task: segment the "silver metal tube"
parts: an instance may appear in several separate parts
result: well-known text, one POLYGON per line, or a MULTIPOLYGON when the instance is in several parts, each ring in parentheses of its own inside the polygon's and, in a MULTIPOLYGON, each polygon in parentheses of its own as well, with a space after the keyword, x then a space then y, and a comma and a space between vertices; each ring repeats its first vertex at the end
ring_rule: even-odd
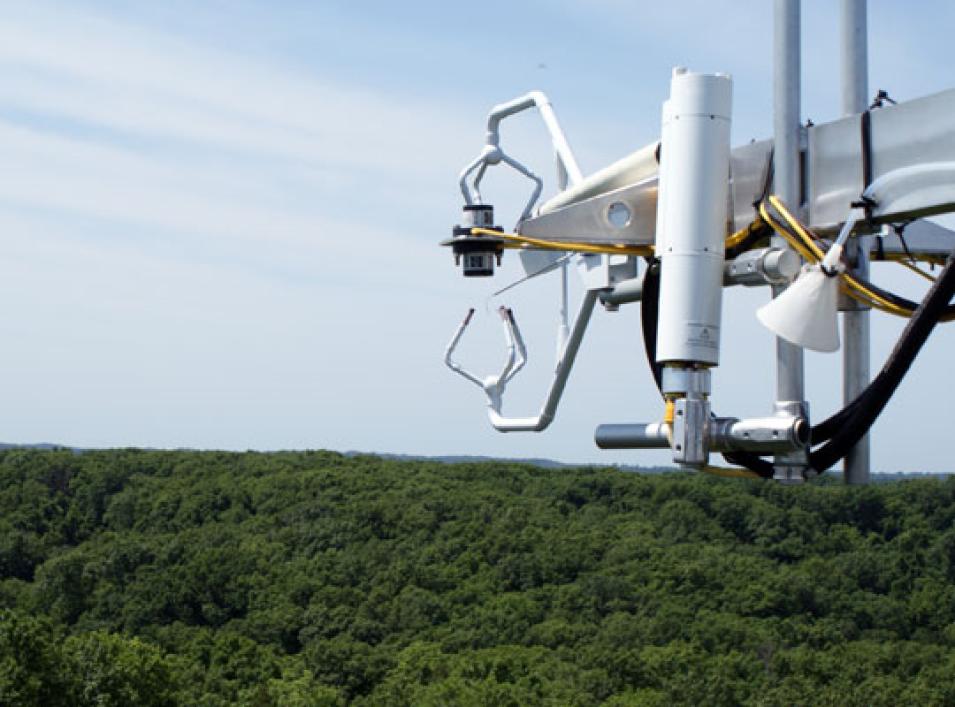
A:
POLYGON ((842 115, 847 116, 862 112, 868 108, 867 45, 867 19, 866 0, 842 0, 842 58, 841 65, 842 87, 842 115))
MULTIPOLYGON (((842 112, 844 116, 860 113, 867 109, 868 96, 867 21, 866 0, 842 0, 842 112)), ((866 307, 843 312, 843 400, 846 405, 856 398, 868 384, 870 376, 870 312, 866 307)), ((849 484, 867 484, 870 476, 870 446, 867 434, 847 454, 844 461, 844 481, 849 484)), ((856 272, 865 279, 869 274, 870 237, 855 238, 848 252, 850 259, 854 259, 856 272)))
POLYGON ((723 286, 741 285, 748 286, 763 286, 769 284, 787 282, 797 275, 801 266, 801 260, 793 250, 772 247, 747 251, 730 261, 724 263, 723 286))
POLYGON ((597 427, 595 433, 595 442, 600 449, 640 449, 669 448, 669 426, 664 423, 650 423, 648 424, 604 424, 597 427))
POLYGON ((565 350, 569 336, 568 302, 569 302, 568 262, 566 260, 561 267, 560 294, 560 303, 557 339, 556 362, 559 364, 565 350))
POLYGON ((545 214, 555 210, 656 176, 658 171, 658 154, 659 142, 655 142, 642 148, 614 163, 586 177, 579 183, 556 195, 540 206, 540 213, 545 214))
POLYGON ((502 119, 536 106, 538 109, 551 137, 554 148, 558 158, 562 163, 572 186, 582 181, 583 177, 574 155, 558 122, 551 103, 545 94, 539 91, 533 91, 525 95, 495 106, 490 111, 487 124, 488 138, 488 144, 497 146, 499 139, 499 125, 502 119))
POLYGON ((805 447, 809 440, 809 426, 805 419, 798 417, 772 416, 771 417, 740 420, 732 418, 716 418, 711 421, 709 435, 710 449, 724 451, 742 450, 766 453, 788 453, 805 447))
POLYGON ((538 432, 547 428, 554 418, 555 413, 595 305, 597 298, 597 291, 587 291, 573 327, 562 357, 559 362, 547 397, 537 417, 511 418, 502 416, 499 410, 501 399, 493 400, 489 403, 488 414, 492 426, 499 431, 504 432, 525 431, 538 432))
POLYGON ((642 300, 642 292, 646 270, 643 275, 617 283, 610 291, 600 291, 600 301, 605 305, 617 306, 642 300))
MULTIPOLYGON (((800 90, 801 82, 800 59, 800 27, 801 17, 799 0, 776 0, 774 43, 774 190, 792 210, 798 211, 800 204, 800 90)), ((803 349, 777 337, 776 344, 776 403, 795 403, 802 406, 804 399, 804 372, 803 349)), ((781 477, 790 478, 794 475, 785 470, 805 465, 805 454, 777 456, 776 465, 781 477)), ((788 244, 780 236, 773 236, 773 246, 787 248, 788 244)), ((773 293, 775 297, 784 290, 785 286, 774 286, 773 293)))
MULTIPOLYGON (((803 417, 773 416, 741 420, 734 418, 711 418, 707 423, 707 446, 710 451, 749 451, 765 453, 786 453, 802 448, 807 444, 809 436, 809 425, 803 417)), ((647 424, 605 424, 598 426, 595 432, 596 445, 603 449, 639 449, 666 448, 676 443, 675 431, 667 423, 651 423, 647 424)))

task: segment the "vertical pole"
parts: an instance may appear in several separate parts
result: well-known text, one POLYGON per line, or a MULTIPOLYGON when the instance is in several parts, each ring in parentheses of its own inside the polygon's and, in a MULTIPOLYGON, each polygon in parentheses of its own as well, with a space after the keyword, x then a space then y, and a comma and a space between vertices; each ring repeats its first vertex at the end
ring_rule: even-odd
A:
POLYGON ((557 340, 556 365, 559 366, 563 358, 570 335, 568 313, 569 288, 568 277, 568 262, 566 261, 561 265, 560 296, 560 303, 558 327, 557 340))
MULTIPOLYGON (((774 190, 791 209, 798 212, 801 199, 800 170, 800 95, 801 83, 800 60, 800 0, 776 0, 774 16, 775 21, 774 42, 774 190)), ((805 416, 807 410, 804 398, 804 365, 802 348, 778 337, 776 343, 776 411, 805 416)), ((787 481, 801 481, 806 463, 805 452, 792 455, 782 455, 775 458, 776 478, 787 481)), ((773 245, 783 248, 789 247, 783 238, 774 236, 773 245)), ((786 287, 774 286, 773 295, 778 296, 786 287)))
MULTIPOLYGON (((842 112, 844 116, 861 113, 868 108, 867 19, 866 0, 842 0, 842 112)), ((843 312, 843 398, 846 405, 858 396, 870 381, 870 324, 868 307, 859 307, 843 312)), ((844 481, 849 484, 867 484, 870 476, 870 452, 869 439, 867 434, 848 452, 844 462, 844 481)), ((855 270, 863 277, 868 277, 871 236, 850 239, 853 246, 848 251, 849 258, 855 260, 855 270)))

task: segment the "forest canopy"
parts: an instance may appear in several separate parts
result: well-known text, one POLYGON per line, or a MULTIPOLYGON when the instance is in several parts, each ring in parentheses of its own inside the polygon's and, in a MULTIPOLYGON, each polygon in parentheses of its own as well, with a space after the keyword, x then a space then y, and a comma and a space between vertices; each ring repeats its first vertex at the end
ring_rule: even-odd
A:
POLYGON ((543 469, 521 464, 400 461, 327 452, 243 453, 119 450, 84 452, 14 449, 0 452, 0 705, 629 705, 954 704, 955 689, 955 479, 924 478, 865 487, 846 487, 823 480, 795 488, 762 481, 716 479, 684 473, 634 474, 611 468, 543 469))

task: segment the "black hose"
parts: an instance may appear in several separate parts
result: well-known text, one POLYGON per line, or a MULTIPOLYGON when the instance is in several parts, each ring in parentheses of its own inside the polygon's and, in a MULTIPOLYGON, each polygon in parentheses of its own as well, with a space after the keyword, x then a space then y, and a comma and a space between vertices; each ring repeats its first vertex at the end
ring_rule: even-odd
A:
POLYGON ((886 405, 917 356, 928 337, 949 307, 955 292, 955 250, 947 260, 944 269, 912 316, 881 371, 857 399, 850 404, 851 411, 844 416, 838 429, 834 430, 826 444, 810 454, 810 464, 815 470, 822 472, 844 457, 869 429, 886 405))
MULTIPOLYGON (((947 259, 945 267, 919 305, 865 283, 886 299, 915 310, 880 372, 859 396, 844 408, 812 428, 811 440, 814 445, 825 444, 809 454, 809 465, 818 472, 824 472, 846 455, 868 431, 886 406, 936 325, 948 314, 955 314, 955 305, 950 304, 955 292, 955 250, 947 259)), ((658 389, 662 388, 662 366, 656 362, 656 337, 658 325, 660 272, 658 259, 650 259, 644 281, 641 317, 646 354, 658 389)), ((773 464, 754 453, 737 451, 722 454, 729 463, 745 467, 765 478, 772 478, 774 471, 773 464)))
POLYGON ((657 388, 662 393, 662 366, 656 362, 656 348, 658 325, 659 303, 660 268, 659 259, 653 257, 647 259, 647 268, 643 282, 641 301, 641 321, 644 345, 648 363, 657 388))
MULTIPOLYGON (((812 427, 811 434, 812 445, 817 445, 828 441, 839 432, 845 429, 850 420, 859 413, 860 407, 867 401, 864 397, 866 390, 843 408, 822 422, 812 427)), ((882 298, 901 308, 908 309, 914 313, 921 305, 913 301, 886 290, 859 276, 852 268, 848 266, 847 273, 882 298)), ((778 211, 771 203, 767 202, 767 206, 772 212, 778 227, 797 240, 802 240, 801 236, 792 229, 778 211)), ((941 309, 938 320, 955 317, 955 304, 946 303, 941 309)), ((891 363, 887 360, 885 366, 891 363)))

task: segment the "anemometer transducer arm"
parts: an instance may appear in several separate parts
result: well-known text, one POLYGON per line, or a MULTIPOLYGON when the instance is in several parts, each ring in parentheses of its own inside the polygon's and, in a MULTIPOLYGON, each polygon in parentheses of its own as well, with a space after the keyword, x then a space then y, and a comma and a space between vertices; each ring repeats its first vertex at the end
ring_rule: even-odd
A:
POLYGON ((448 367, 482 389, 487 396, 488 416, 493 427, 502 432, 540 432, 547 428, 554 418, 558 405, 597 300, 597 291, 587 291, 567 342, 561 353, 552 382, 539 414, 535 417, 513 418, 504 416, 501 411, 506 385, 526 363, 526 349, 512 310, 502 306, 498 310, 503 323, 507 345, 507 355, 503 369, 499 374, 488 376, 482 379, 468 371, 451 358, 475 310, 470 310, 450 341, 445 354, 445 362, 448 367))
POLYGON ((499 128, 502 120, 536 106, 549 132, 557 159, 561 190, 565 187, 568 179, 572 185, 582 181, 582 174, 571 149, 559 124, 549 99, 541 91, 533 91, 525 95, 493 107, 488 115, 486 143, 480 154, 464 168, 459 177, 459 185, 466 205, 481 204, 480 184, 488 167, 504 163, 534 182, 535 186, 520 218, 527 218, 540 195, 543 185, 541 178, 501 149, 499 128), (473 173, 474 177, 470 187, 467 180, 473 173))

